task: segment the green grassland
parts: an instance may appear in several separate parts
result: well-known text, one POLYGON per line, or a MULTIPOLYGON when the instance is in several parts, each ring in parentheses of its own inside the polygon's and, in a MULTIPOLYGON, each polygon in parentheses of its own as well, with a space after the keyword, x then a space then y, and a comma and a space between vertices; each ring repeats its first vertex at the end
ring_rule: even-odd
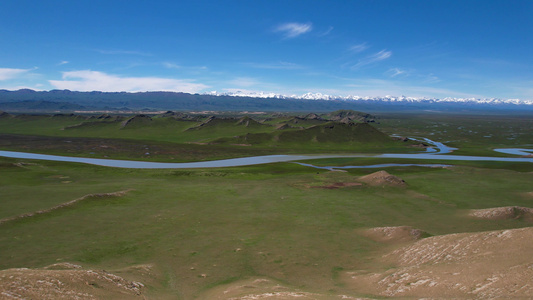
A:
MULTIPOLYGON (((121 197, 95 197, 43 214, 0 223, 0 269, 19 267, 37 268, 59 262, 77 263, 87 268, 103 269, 146 283, 146 298, 187 299, 199 298, 212 288, 242 279, 259 277, 270 278, 305 291, 358 296, 357 291, 350 290, 337 280, 338 270, 367 270, 375 267, 373 258, 399 245, 379 243, 358 234, 358 230, 371 227, 409 225, 433 235, 524 227, 532 225, 521 219, 501 220, 479 220, 466 217, 468 209, 508 206, 533 206, 533 168, 532 164, 472 162, 457 162, 457 166, 449 168, 400 167, 388 168, 388 172, 405 180, 406 186, 374 186, 366 185, 329 189, 318 187, 339 182, 351 182, 380 169, 351 169, 346 172, 334 172, 288 163, 213 169, 150 170, 109 168, 73 163, 0 158, 0 219, 49 208, 89 194, 130 191, 121 197), (156 268, 151 276, 141 278, 128 267, 151 263, 156 268)), ((136 151, 122 150, 147 145, 164 149, 191 147, 189 160, 198 157, 211 158, 214 152, 193 154, 204 146, 222 150, 215 156, 269 153, 278 135, 278 148, 299 146, 298 151, 331 150, 338 137, 320 133, 333 123, 326 122, 280 132, 271 129, 276 121, 269 120, 258 125, 252 122, 252 130, 234 120, 221 120, 214 130, 203 129, 206 120, 139 119, 130 129, 120 128, 122 121, 80 120, 73 116, 67 116, 59 121, 50 116, 45 123, 37 117, 21 121, 14 117, 0 119, 0 132, 20 148, 26 143, 72 140, 52 149, 55 153, 72 154, 62 145, 104 140, 117 148, 95 154, 110 155, 119 150, 118 158, 140 158, 136 151), (230 146, 243 141, 233 136, 259 135, 259 142, 252 146, 230 146), (181 144, 194 136, 199 138, 194 142, 223 140, 214 145, 181 144), (156 135, 156 128, 166 132, 179 131, 179 136, 156 135), (90 121, 103 122, 64 130, 60 129, 90 121), (296 131, 312 130, 312 134, 289 136, 296 131), (285 144, 283 134, 300 140, 285 144), (238 126, 248 129, 239 132, 238 126), (147 127, 146 122, 157 122, 147 127)), ((501 121, 492 134, 503 138, 491 141, 433 126, 434 117, 381 118, 377 127, 389 134, 430 136, 439 141, 454 140, 450 145, 462 147, 471 142, 476 144, 463 153, 486 153, 496 145, 525 146, 530 133, 520 130, 516 123, 527 124, 529 119, 501 121), (516 129, 516 140, 505 139, 507 129, 516 129)), ((321 165, 372 164, 392 161, 376 158, 330 159, 312 162, 321 165)), ((339 145, 342 151, 351 148, 371 150, 382 141, 378 134, 376 140, 363 147, 359 139, 339 145)), ((339 137, 359 126, 334 123, 340 130, 339 137)), ((486 119, 469 119, 464 126, 476 127, 478 121, 486 128, 486 119)), ((394 150, 396 141, 384 143, 394 150)), ((448 122, 456 125, 460 121, 447 118, 448 122)), ((161 154, 162 161, 170 158, 161 154)))
POLYGON ((380 123, 375 125, 379 129, 385 133, 416 137, 417 136, 426 137, 446 144, 460 149, 453 154, 464 155, 499 156, 491 149, 508 147, 521 148, 531 148, 533 144, 533 118, 532 114, 496 115, 443 114, 435 113, 429 113, 423 114, 412 113, 408 114, 383 115, 380 119, 380 123))

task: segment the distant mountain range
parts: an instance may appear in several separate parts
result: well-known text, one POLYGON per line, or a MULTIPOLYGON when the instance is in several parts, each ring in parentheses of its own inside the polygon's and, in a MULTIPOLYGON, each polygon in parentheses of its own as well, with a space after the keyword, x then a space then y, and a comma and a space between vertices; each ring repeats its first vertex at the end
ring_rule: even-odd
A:
POLYGON ((336 96, 319 93, 308 93, 301 95, 292 95, 290 96, 272 93, 254 92, 248 92, 236 91, 238 92, 224 93, 211 92, 206 94, 210 95, 229 96, 242 97, 265 98, 289 99, 312 100, 333 100, 356 101, 367 101, 390 102, 424 103, 461 103, 484 104, 492 104, 496 105, 500 104, 523 105, 533 105, 533 100, 508 99, 490 98, 486 99, 472 98, 455 98, 451 97, 441 98, 414 97, 398 96, 370 97, 352 96, 354 95, 344 96, 336 96))
POLYGON ((434 98, 396 97, 388 96, 382 97, 334 96, 317 93, 309 93, 299 96, 289 96, 266 93, 245 93, 247 92, 194 94, 170 92, 139 92, 135 93, 119 92, 80 92, 65 90, 37 91, 25 89, 14 91, 0 90, 0 110, 16 112, 36 112, 57 111, 66 112, 99 110, 126 111, 174 110, 179 111, 275 111, 324 112, 342 109, 351 109, 370 112, 423 111, 469 112, 478 111, 504 111, 533 112, 533 100, 502 99, 444 98, 440 99, 434 98))

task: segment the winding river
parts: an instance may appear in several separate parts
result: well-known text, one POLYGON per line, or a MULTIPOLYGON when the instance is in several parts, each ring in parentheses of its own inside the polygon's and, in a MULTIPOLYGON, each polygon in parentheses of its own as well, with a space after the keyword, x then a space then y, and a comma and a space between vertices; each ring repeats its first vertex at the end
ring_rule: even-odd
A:
MULTIPOLYGON (((61 156, 19 152, 7 151, 0 151, 0 156, 14 158, 83 163, 109 167, 148 169, 173 169, 196 168, 215 168, 254 165, 281 162, 291 162, 327 158, 352 158, 363 157, 431 160, 478 161, 517 162, 526 162, 533 163, 533 157, 494 157, 472 156, 453 155, 449 154, 455 149, 438 142, 425 138, 422 140, 431 145, 426 152, 410 154, 351 154, 297 155, 273 155, 249 157, 210 161, 178 163, 151 162, 89 158, 61 156)), ((334 166, 320 167, 309 164, 299 163, 301 165, 323 169, 376 168, 399 166, 445 167, 450 165, 436 164, 384 164, 364 166, 334 166)), ((525 156, 533 154, 533 149, 509 148, 493 150, 498 152, 515 155, 525 156)))

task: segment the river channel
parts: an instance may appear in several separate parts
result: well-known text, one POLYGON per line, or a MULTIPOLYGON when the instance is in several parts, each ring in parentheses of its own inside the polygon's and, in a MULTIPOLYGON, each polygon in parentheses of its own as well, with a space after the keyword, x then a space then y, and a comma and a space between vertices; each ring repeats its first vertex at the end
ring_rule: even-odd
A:
MULTIPOLYGON (((239 158, 210 161, 178 163, 153 162, 103 159, 61 156, 9 151, 0 151, 0 156, 14 158, 70 162, 90 164, 109 167, 146 169, 174 169, 197 168, 214 168, 244 166, 281 162, 293 162, 304 161, 327 158, 356 158, 361 157, 411 159, 423 160, 464 161, 485 161, 508 162, 526 162, 533 163, 533 157, 494 157, 450 155, 457 148, 452 148, 438 142, 423 137, 423 141, 431 145, 423 153, 403 154, 392 153, 380 154, 335 154, 313 155, 271 155, 239 158)), ((450 165, 438 164, 385 164, 361 166, 334 166, 320 167, 305 163, 300 163, 301 165, 323 169, 376 168, 399 166, 446 167, 450 165)), ((526 156, 533 153, 533 149, 505 148, 507 149, 494 149, 494 151, 508 154, 526 156)))

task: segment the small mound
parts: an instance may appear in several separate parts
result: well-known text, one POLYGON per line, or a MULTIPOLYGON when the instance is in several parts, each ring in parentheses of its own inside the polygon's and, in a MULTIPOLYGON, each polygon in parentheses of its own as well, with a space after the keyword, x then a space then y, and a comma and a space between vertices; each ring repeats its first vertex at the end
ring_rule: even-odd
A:
POLYGON ((309 120, 324 120, 321 117, 314 113, 311 113, 309 114, 305 116, 304 115, 304 119, 309 120))
POLYGON ((253 119, 249 117, 245 116, 246 117, 243 117, 236 122, 235 125, 249 127, 262 127, 266 125, 260 123, 253 119))
POLYGON ((523 219, 529 221, 533 221, 533 209, 524 207, 514 206, 510 206, 506 207, 501 207, 484 209, 470 210, 469 216, 482 219, 496 220, 519 219, 523 219))
POLYGON ((390 174, 387 172, 383 170, 364 176, 360 177, 358 180, 368 184, 368 185, 375 186, 381 186, 385 185, 390 186, 404 186, 406 185, 405 181, 400 178, 390 174))
POLYGON ((419 229, 412 228, 411 226, 397 226, 395 227, 377 227, 368 229, 361 232, 361 236, 362 235, 371 239, 378 242, 393 243, 399 243, 419 240, 420 239, 427 235, 427 233, 419 229))
POLYGON ((285 123, 281 124, 280 123, 277 127, 276 125, 276 130, 283 130, 292 128, 292 127, 285 123))
POLYGON ((139 282, 129 281, 119 276, 104 271, 88 270, 83 270, 80 266, 64 263, 61 265, 57 264, 41 269, 33 269, 21 268, 0 270, 0 293, 3 299, 131 299, 141 296, 144 285, 139 282))
POLYGON ((0 118, 8 118, 12 116, 8 113, 3 111, 0 111, 0 118))
POLYGON ((166 118, 164 117, 169 117, 173 118, 177 120, 188 120, 193 118, 187 114, 180 112, 168 111, 164 113, 157 116, 161 117, 166 118))
POLYGON ((153 119, 149 116, 142 114, 138 115, 136 115, 126 120, 121 124, 122 128, 125 128, 135 126, 143 126, 149 124, 152 120, 153 119))
POLYGON ((367 122, 365 123, 375 122, 376 117, 372 115, 365 113, 357 111, 351 110, 338 110, 322 116, 327 119, 344 123, 357 122, 367 122))

